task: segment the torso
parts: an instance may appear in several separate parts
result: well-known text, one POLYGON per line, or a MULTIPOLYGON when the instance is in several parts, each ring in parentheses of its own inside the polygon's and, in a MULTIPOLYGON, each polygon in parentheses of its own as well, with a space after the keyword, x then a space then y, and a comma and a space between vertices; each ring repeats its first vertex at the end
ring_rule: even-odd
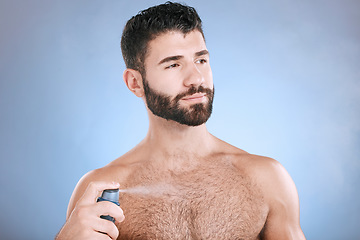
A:
POLYGON ((268 210, 261 189, 247 171, 235 167, 233 163, 238 156, 229 154, 218 154, 202 161, 195 168, 184 171, 165 171, 153 166, 149 163, 133 164, 127 177, 121 181, 121 188, 143 187, 138 189, 146 192, 126 193, 120 193, 120 204, 126 218, 123 222, 118 224, 120 234, 118 239, 253 239, 258 239, 266 220, 268 210))

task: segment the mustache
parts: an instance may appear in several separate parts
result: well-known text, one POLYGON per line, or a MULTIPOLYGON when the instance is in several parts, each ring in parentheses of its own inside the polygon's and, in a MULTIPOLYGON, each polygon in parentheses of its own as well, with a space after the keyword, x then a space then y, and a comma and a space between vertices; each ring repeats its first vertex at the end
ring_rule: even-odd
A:
POLYGON ((211 96, 213 94, 213 90, 209 88, 206 88, 202 86, 197 87, 193 86, 186 91, 177 95, 174 99, 175 103, 176 102, 183 98, 183 97, 190 96, 196 93, 204 93, 209 96, 211 96))

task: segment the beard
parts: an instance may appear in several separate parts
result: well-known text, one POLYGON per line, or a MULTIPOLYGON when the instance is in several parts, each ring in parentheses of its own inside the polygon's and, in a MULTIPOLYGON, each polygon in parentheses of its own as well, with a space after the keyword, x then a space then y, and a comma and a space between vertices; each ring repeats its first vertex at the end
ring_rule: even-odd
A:
POLYGON ((211 115, 212 111, 212 107, 214 95, 214 89, 205 88, 202 86, 197 87, 197 88, 193 86, 187 90, 187 91, 177 95, 173 100, 170 96, 160 93, 152 89, 149 85, 145 78, 143 78, 143 83, 145 96, 147 105, 150 111, 155 115, 159 117, 163 118, 167 120, 172 120, 179 123, 183 125, 192 126, 198 126, 204 123, 208 120, 211 115), (187 108, 181 107, 179 102, 183 97, 195 94, 196 93, 205 93, 208 100, 206 103, 198 103, 192 105, 187 108))

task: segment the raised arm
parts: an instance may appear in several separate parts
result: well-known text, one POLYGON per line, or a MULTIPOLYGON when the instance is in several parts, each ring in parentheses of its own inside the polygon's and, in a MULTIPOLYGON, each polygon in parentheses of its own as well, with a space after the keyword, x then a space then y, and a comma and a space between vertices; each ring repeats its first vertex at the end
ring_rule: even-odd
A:
POLYGON ((99 202, 96 201, 104 189, 110 189, 119 188, 119 184, 115 183, 99 181, 92 181, 91 177, 85 176, 78 184, 74 191, 69 204, 66 221, 56 238, 58 240, 83 239, 116 239, 119 233, 117 228, 113 222, 100 218, 101 215, 109 215, 115 218, 117 222, 123 221, 124 217, 122 209, 113 203, 105 201, 99 202))

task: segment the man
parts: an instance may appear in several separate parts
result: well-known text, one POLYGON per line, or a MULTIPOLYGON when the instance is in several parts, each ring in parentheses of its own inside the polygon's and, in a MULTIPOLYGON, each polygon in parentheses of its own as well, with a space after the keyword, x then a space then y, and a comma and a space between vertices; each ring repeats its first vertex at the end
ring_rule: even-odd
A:
POLYGON ((214 91, 212 74, 209 62, 209 53, 205 43, 201 21, 194 8, 175 3, 168 2, 143 11, 129 20, 125 27, 121 42, 122 52, 127 68, 122 75, 127 86, 137 97, 142 98, 146 104, 149 117, 149 130, 145 139, 129 152, 102 168, 88 173, 80 180, 70 200, 66 223, 58 235, 57 239, 276 239, 305 239, 299 224, 299 203, 296 188, 291 178, 283 167, 276 160, 250 154, 218 139, 208 132, 205 124, 211 114, 214 91), (138 187, 138 191, 120 193, 121 208, 110 202, 95 202, 104 189, 120 188, 125 190, 138 187), (116 219, 115 223, 100 218, 101 215, 110 215, 116 219))

